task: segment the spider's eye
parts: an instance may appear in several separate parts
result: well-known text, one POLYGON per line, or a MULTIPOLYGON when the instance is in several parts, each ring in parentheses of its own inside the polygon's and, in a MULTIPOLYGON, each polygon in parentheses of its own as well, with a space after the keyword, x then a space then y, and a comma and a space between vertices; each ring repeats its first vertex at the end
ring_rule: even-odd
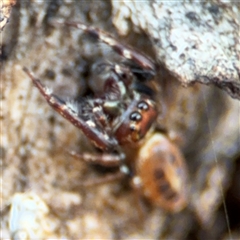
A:
POLYGON ((141 120, 142 118, 141 114, 137 112, 132 112, 130 116, 130 120, 135 121, 137 122, 141 120))
POLYGON ((142 110, 146 110, 144 111, 148 110, 149 106, 148 105, 145 101, 140 101, 142 102, 139 102, 137 106, 138 108, 138 109, 142 110))

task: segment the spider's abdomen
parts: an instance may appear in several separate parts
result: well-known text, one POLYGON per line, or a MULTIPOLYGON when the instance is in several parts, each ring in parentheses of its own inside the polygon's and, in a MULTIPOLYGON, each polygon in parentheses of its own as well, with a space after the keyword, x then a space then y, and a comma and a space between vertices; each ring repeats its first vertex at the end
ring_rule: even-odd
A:
POLYGON ((136 174, 140 181, 142 190, 145 197, 146 197, 155 204, 162 207, 167 210, 173 212, 177 212, 183 209, 186 205, 186 201, 187 193, 186 186, 187 173, 184 159, 180 151, 168 138, 161 134, 155 132, 150 138, 141 148, 137 157, 136 162, 136 174))

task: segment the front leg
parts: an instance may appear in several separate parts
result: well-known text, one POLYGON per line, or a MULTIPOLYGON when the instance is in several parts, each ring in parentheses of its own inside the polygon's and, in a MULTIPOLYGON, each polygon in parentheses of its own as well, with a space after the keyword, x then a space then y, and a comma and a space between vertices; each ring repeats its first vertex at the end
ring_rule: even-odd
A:
POLYGON ((89 187, 96 186, 119 180, 123 178, 128 175, 129 175, 130 171, 127 166, 123 165, 123 161, 125 160, 125 154, 122 153, 117 155, 116 154, 106 153, 83 153, 81 154, 74 151, 69 151, 68 153, 73 157, 76 159, 79 159, 91 164, 97 164, 106 167, 119 167, 119 170, 116 172, 107 174, 103 177, 98 178, 85 181, 79 184, 85 187, 89 187))
POLYGON ((153 77, 154 75, 155 77, 156 71, 156 67, 152 59, 144 54, 126 45, 121 44, 121 43, 105 32, 97 28, 90 26, 88 26, 80 22, 69 22, 71 21, 61 23, 61 22, 56 21, 52 21, 52 24, 55 25, 62 24, 68 26, 74 27, 82 30, 87 34, 104 43, 108 45, 118 54, 128 60, 132 61, 145 70, 149 72, 147 73, 153 77))
POLYGON ((107 132, 102 129, 97 128, 96 124, 91 120, 85 121, 78 115, 78 111, 77 109, 73 104, 67 103, 52 93, 52 91, 46 87, 41 83, 39 79, 36 79, 33 75, 28 69, 24 67, 23 69, 31 79, 33 83, 39 90, 50 106, 57 112, 78 128, 82 130, 82 131, 93 143, 96 147, 101 149, 104 150, 111 150, 115 148, 118 144, 117 140, 114 138, 110 137, 107 133, 107 132))

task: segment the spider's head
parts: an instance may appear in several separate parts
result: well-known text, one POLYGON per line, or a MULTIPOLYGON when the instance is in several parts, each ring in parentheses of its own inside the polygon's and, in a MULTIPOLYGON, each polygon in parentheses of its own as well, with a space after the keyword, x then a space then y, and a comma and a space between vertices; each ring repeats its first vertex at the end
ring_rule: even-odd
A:
POLYGON ((148 132, 157 118, 157 112, 155 104, 153 101, 147 98, 142 98, 138 100, 134 100, 128 107, 126 111, 121 117, 118 122, 117 126, 115 126, 115 136, 118 141, 120 145, 124 145, 128 143, 135 143, 141 140, 148 132))

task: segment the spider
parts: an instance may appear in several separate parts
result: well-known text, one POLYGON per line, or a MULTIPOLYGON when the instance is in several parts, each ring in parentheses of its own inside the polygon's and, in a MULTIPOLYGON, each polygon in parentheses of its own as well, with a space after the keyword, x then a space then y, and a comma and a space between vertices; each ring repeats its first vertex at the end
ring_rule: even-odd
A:
POLYGON ((45 86, 26 68, 23 69, 31 79, 33 83, 38 89, 49 105, 57 112, 82 131, 90 140, 101 153, 81 153, 71 152, 71 155, 90 163, 97 164, 107 167, 117 167, 119 171, 113 175, 107 175, 105 179, 111 179, 120 178, 126 175, 130 177, 132 186, 152 203, 163 208, 168 211, 173 212, 177 212, 183 209, 186 205, 186 179, 187 173, 184 159, 180 150, 167 136, 160 132, 156 131, 156 120, 160 112, 158 109, 155 98, 154 89, 147 84, 152 81, 156 75, 156 66, 153 60, 144 54, 126 45, 121 44, 109 34, 97 28, 77 22, 64 22, 63 25, 76 28, 93 37, 97 40, 110 46, 118 55, 124 59, 118 63, 101 63, 97 65, 101 81, 95 83, 98 87, 98 92, 91 98, 87 98, 80 102, 64 101, 57 96, 53 94, 51 90, 45 86))

